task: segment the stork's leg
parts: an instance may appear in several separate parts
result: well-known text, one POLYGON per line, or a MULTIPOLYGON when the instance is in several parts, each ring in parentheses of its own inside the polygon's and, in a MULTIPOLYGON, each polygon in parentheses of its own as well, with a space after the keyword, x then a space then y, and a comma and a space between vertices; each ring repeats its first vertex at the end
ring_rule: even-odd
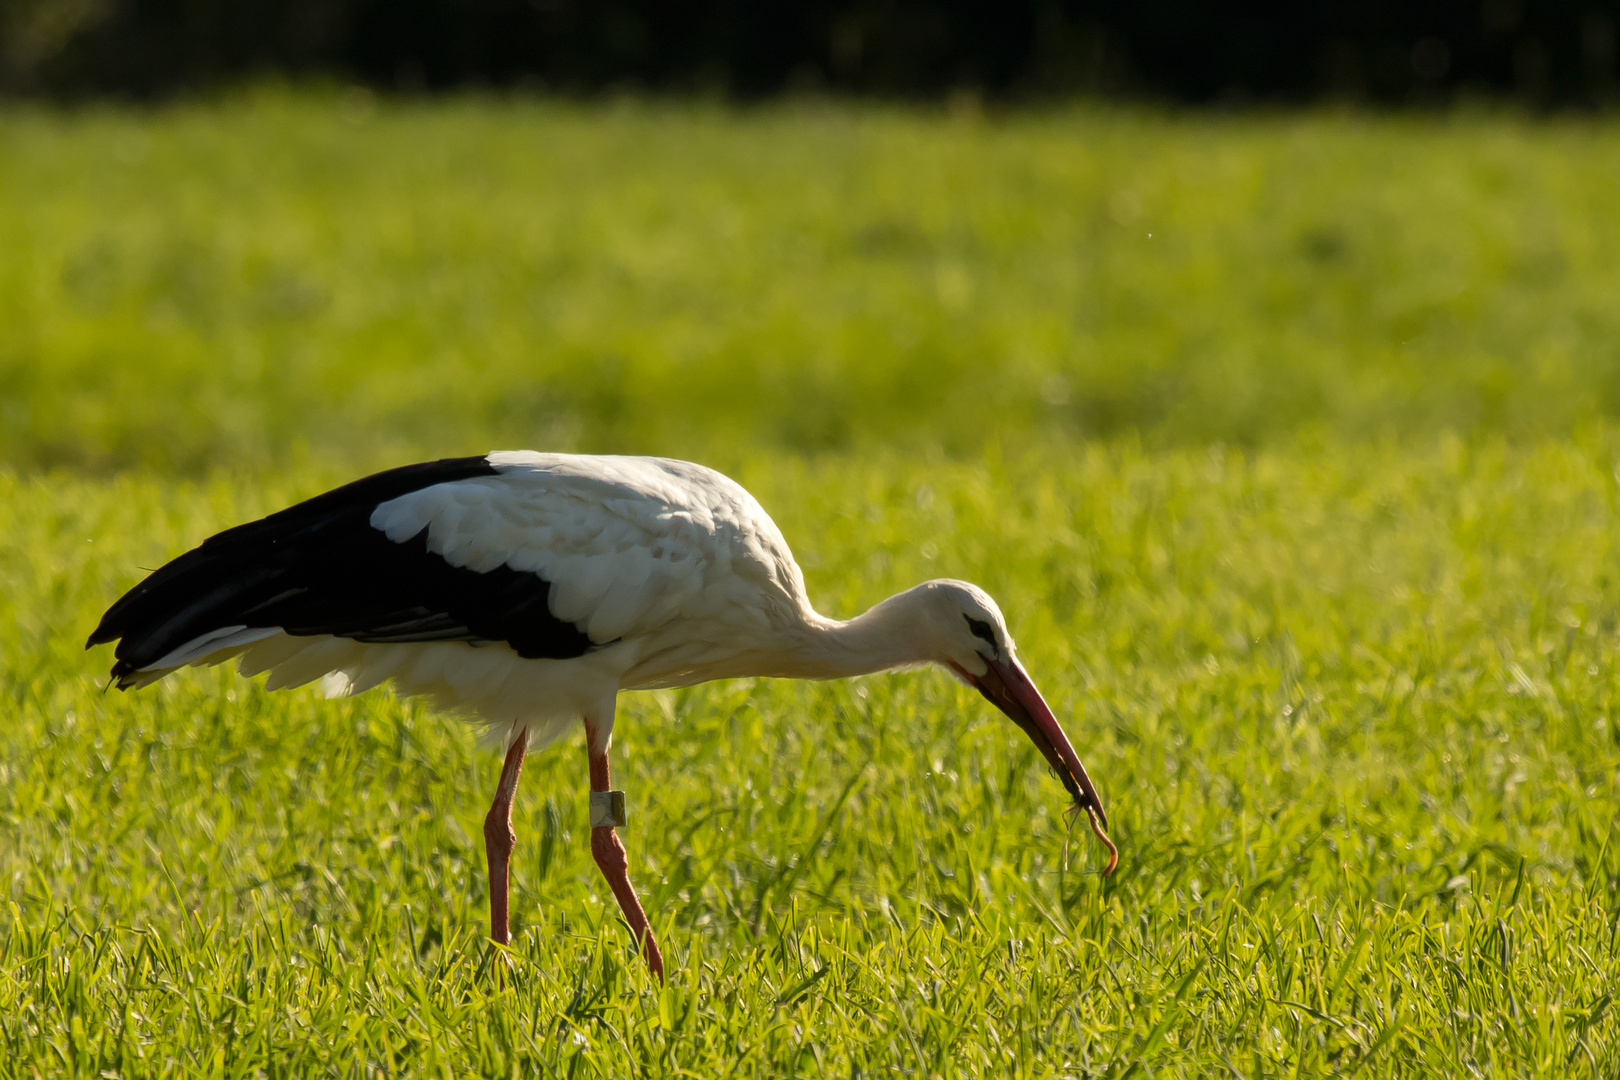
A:
POLYGON ((527 749, 528 738, 526 727, 512 744, 506 756, 495 798, 484 825, 488 863, 491 919, 491 939, 504 946, 510 942, 508 919, 509 881, 509 863, 516 839, 511 820, 512 804, 527 749))
MULTIPOLYGON (((612 826, 599 826, 592 829, 592 852, 598 866, 614 894, 633 935, 642 947, 650 972, 662 982, 664 978, 663 960, 642 906, 628 876, 628 858, 624 847, 612 826)), ((611 790, 607 747, 598 745, 597 734, 588 721, 586 725, 591 787, 593 791, 604 792, 611 790)))

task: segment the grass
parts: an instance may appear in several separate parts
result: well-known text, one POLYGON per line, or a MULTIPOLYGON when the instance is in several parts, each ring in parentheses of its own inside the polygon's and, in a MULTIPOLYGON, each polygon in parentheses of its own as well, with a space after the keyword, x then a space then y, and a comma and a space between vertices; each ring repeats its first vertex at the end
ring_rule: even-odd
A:
POLYGON ((1617 135, 1605 125, 1314 116, 1199 121, 1087 111, 976 120, 890 111, 567 105, 469 100, 413 105, 269 92, 155 113, 10 111, 0 116, 0 502, 0 1077, 341 1075, 1612 1076, 1620 1071, 1620 732, 1614 640, 1620 625, 1620 426, 1614 419, 1617 135), (499 763, 466 728, 380 691, 337 703, 206 669, 130 694, 102 691, 108 655, 81 647, 102 608, 150 568, 214 531, 379 465, 501 444, 677 452, 724 466, 761 498, 795 546, 821 610, 845 615, 925 576, 969 577, 999 597, 1032 670, 1107 799, 1123 862, 1108 880, 1083 826, 1068 836, 1061 790, 1017 729, 938 672, 819 684, 741 681, 624 699, 614 765, 631 802, 626 842, 672 969, 667 987, 650 983, 589 860, 579 738, 530 759, 516 812, 514 980, 503 988, 489 974, 481 826, 499 763))
POLYGON ((287 479, 244 494, 228 484, 9 478, 0 493, 14 540, 0 573, 21 586, 0 607, 9 721, 0 739, 1 866, 13 906, 0 948, 0 1056, 50 1072, 225 1075, 570 1073, 1052 1075, 1186 1074, 1611 1075, 1620 1058, 1610 1002, 1620 973, 1616 675, 1620 434, 1590 444, 1333 453, 1149 452, 1108 444, 996 465, 764 464, 744 475, 798 545, 822 606, 846 613, 910 581, 948 571, 977 578, 1003 599, 1026 658, 1110 800, 1122 869, 1105 882, 1082 829, 1067 842, 1060 790, 1015 728, 938 673, 820 685, 737 682, 625 699, 616 763, 634 810, 628 840, 675 973, 664 990, 650 984, 609 908, 584 844, 584 770, 578 739, 533 760, 520 799, 515 985, 501 992, 484 972, 481 820, 499 762, 461 728, 380 692, 337 704, 208 670, 133 695, 107 694, 78 646, 96 610, 148 566, 214 528, 303 493, 287 479))
POLYGON ((1090 109, 977 120, 837 107, 728 112, 709 106, 580 106, 488 99, 410 104, 271 92, 151 114, 98 107, 67 115, 11 105, 0 116, 0 458, 22 465, 182 471, 327 460, 368 468, 421 452, 504 445, 651 451, 711 459, 735 446, 814 452, 895 447, 970 455, 1011 440, 1140 434, 1152 445, 1265 444, 1307 427, 1354 440, 1441 429, 1535 440, 1620 412, 1620 132, 1604 121, 1537 124, 1496 116, 1408 119, 1321 115, 1212 121, 1090 109))

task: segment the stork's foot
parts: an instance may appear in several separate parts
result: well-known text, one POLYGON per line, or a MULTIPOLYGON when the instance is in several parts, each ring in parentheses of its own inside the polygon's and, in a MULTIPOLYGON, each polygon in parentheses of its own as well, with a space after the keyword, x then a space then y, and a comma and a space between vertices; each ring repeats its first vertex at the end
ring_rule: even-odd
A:
POLYGON ((625 849, 612 826, 600 826, 592 829, 592 850, 596 863, 613 892, 628 925, 646 959, 650 972, 662 983, 664 979, 663 959, 639 899, 628 877, 628 859, 625 849))
MULTIPOLYGON (((506 756, 496 796, 484 823, 490 892, 491 940, 501 947, 510 944, 508 911, 509 905, 509 868, 516 837, 511 820, 512 805, 527 747, 526 729, 513 743, 506 756)), ((509 970, 509 964, 504 949, 496 948, 497 964, 509 970)))
POLYGON ((498 943, 491 942, 489 970, 497 987, 503 989, 515 981, 514 967, 508 948, 498 943))
POLYGON ((611 729, 611 711, 607 711, 605 720, 587 715, 585 721, 592 804, 592 850, 594 859, 615 896, 627 924, 653 975, 662 983, 664 979, 663 959, 639 899, 629 879, 627 854, 615 831, 615 825, 625 825, 623 792, 612 791, 608 751, 611 729))

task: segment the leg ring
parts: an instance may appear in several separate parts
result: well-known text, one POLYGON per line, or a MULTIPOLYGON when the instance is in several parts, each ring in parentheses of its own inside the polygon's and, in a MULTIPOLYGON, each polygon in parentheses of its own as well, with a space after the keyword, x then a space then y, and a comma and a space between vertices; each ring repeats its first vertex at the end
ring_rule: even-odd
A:
POLYGON ((624 827, 626 823, 625 793, 619 789, 608 791, 591 791, 590 796, 590 827, 624 827))

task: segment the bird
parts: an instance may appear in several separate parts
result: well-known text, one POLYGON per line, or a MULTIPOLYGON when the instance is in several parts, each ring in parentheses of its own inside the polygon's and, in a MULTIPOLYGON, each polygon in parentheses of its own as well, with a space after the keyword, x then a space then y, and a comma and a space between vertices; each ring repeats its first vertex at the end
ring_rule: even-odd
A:
POLYGON ((1102 802, 1071 742, 1021 664, 1001 611, 987 592, 961 580, 931 579, 846 620, 824 617, 810 603, 803 575, 778 527, 749 491, 716 470, 668 458, 502 451, 405 465, 376 473, 211 537, 152 572, 107 609, 85 647, 115 642, 112 684, 124 690, 147 685, 182 667, 236 660, 244 676, 268 672, 268 690, 320 681, 328 696, 346 696, 384 683, 482 723, 506 755, 485 824, 492 941, 509 946, 509 866, 516 841, 511 810, 525 757, 583 723, 588 760, 592 854, 652 975, 663 979, 664 959, 628 872, 622 792, 612 789, 609 760, 617 698, 622 691, 677 687, 736 677, 833 679, 933 664, 981 693, 1031 738, 1109 852, 1105 875, 1119 862, 1102 802))

